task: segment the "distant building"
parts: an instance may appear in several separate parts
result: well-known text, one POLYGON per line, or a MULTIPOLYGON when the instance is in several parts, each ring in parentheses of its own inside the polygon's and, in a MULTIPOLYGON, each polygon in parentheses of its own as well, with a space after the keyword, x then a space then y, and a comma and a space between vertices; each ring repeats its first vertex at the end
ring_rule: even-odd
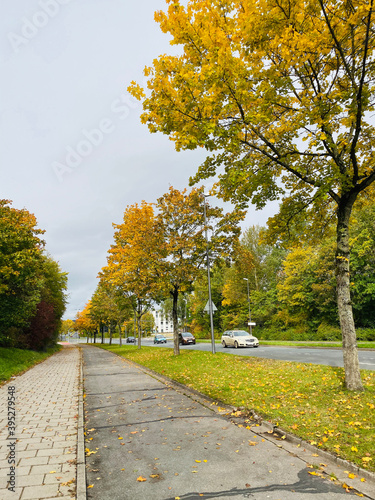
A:
POLYGON ((154 317, 155 322, 155 326, 156 332, 161 333, 173 333, 173 325, 172 318, 169 317, 164 315, 163 311, 159 310, 153 310, 152 313, 154 317))

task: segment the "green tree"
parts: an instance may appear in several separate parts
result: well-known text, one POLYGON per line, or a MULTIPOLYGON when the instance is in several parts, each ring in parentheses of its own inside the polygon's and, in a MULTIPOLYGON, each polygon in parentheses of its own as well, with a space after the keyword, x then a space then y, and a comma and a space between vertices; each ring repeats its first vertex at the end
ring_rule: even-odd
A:
POLYGON ((45 349, 56 343, 60 328, 63 315, 66 309, 67 297, 66 293, 68 280, 68 274, 62 271, 58 263, 49 256, 42 254, 41 259, 40 279, 41 284, 39 294, 39 302, 37 306, 36 314, 30 319, 30 324, 23 332, 23 336, 28 347, 38 350, 45 349))
POLYGON ((353 302, 354 315, 357 326, 368 327, 375 328, 375 209, 372 198, 365 200, 360 210, 357 210, 354 215, 351 243, 351 282, 353 302))
POLYGON ((142 331, 146 333, 146 336, 148 332, 149 334, 153 331, 155 326, 155 322, 153 314, 149 311, 142 317, 141 323, 141 327, 142 331))
POLYGON ((237 0, 218 2, 214 0, 190 0, 185 8, 179 0, 168 0, 168 13, 156 12, 156 18, 163 31, 170 34, 172 44, 182 45, 182 55, 172 56, 164 55, 154 60, 152 68, 146 68, 149 96, 134 82, 130 88, 132 94, 143 101, 144 112, 141 118, 148 125, 151 132, 162 132, 170 136, 178 149, 206 148, 211 154, 200 168, 195 180, 206 178, 219 172, 219 194, 224 198, 243 204, 251 202, 262 208, 270 199, 282 198, 279 215, 274 218, 272 228, 278 234, 287 231, 291 218, 301 221, 304 236, 322 232, 328 220, 336 220, 336 265, 338 309, 342 333, 346 388, 353 390, 362 390, 350 293, 349 262, 350 255, 349 226, 352 210, 360 193, 368 189, 375 179, 373 146, 374 128, 370 122, 374 109, 375 83, 373 11, 373 0, 280 0, 237 0))
POLYGON ((243 216, 241 211, 224 214, 223 209, 209 205, 204 198, 203 188, 194 188, 188 193, 186 189, 180 191, 171 187, 163 197, 159 198, 157 203, 160 238, 159 244, 163 250, 164 258, 161 265, 160 278, 161 288, 171 295, 173 301, 172 314, 174 329, 174 354, 179 355, 178 318, 177 309, 179 293, 188 291, 202 268, 206 266, 207 244, 205 236, 205 230, 211 230, 210 247, 210 258, 212 263, 230 253, 234 240, 238 237, 240 230, 238 224, 243 216), (205 227, 204 215, 205 205, 207 226, 205 227))
POLYGON ((23 328, 27 327, 33 315, 40 300, 40 291, 43 284, 43 279, 41 271, 42 263, 42 252, 45 242, 40 238, 44 231, 37 228, 37 222, 35 216, 24 209, 20 210, 11 207, 11 202, 7 200, 0 200, 0 345, 16 344, 19 335, 23 328))
MULTIPOLYGON (((205 309, 208 299, 208 274, 202 270, 195 281, 193 288, 193 292, 189 297, 189 308, 191 312, 191 326, 193 331, 198 337, 207 338, 210 330, 210 317, 208 313, 205 309)), ((223 329, 223 293, 224 279, 226 267, 225 263, 219 261, 212 266, 211 275, 211 291, 212 301, 217 310, 213 314, 213 324, 216 338, 223 329)))
POLYGON ((241 327, 248 322, 249 312, 247 289, 247 284, 244 279, 249 279, 249 290, 252 320, 259 325, 271 325, 277 310, 277 291, 276 287, 281 270, 282 262, 286 252, 278 245, 269 245, 262 241, 261 235, 264 229, 258 226, 253 226, 245 230, 235 252, 232 266, 227 269, 223 288, 224 304, 226 308, 225 328, 241 327))
POLYGON ((321 323, 327 323, 333 325, 337 324, 337 313, 336 288, 334 262, 334 243, 332 239, 327 239, 314 246, 303 245, 290 250, 283 264, 283 271, 282 276, 277 285, 280 308, 279 316, 287 326, 303 326, 306 330, 315 331, 321 323))

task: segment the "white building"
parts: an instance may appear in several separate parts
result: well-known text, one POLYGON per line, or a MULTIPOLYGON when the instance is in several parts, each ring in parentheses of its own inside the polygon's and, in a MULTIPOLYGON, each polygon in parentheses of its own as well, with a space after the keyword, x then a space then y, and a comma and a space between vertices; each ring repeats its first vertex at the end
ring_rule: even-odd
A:
POLYGON ((173 325, 172 318, 169 317, 164 315, 163 311, 159 310, 153 310, 152 313, 154 317, 155 323, 155 328, 157 333, 173 333, 173 325))

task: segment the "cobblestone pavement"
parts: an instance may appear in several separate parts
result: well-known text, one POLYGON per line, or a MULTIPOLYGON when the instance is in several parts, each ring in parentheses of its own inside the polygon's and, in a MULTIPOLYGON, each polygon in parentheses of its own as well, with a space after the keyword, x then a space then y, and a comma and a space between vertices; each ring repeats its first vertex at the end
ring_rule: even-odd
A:
POLYGON ((76 346, 64 347, 61 351, 4 385, 0 389, 0 500, 28 500, 57 498, 64 500, 76 498, 77 448, 78 415, 81 372, 80 350, 76 346), (7 435, 13 431, 7 428, 8 416, 13 417, 12 406, 8 415, 8 397, 13 394, 15 398, 15 436, 7 435), (15 477, 15 492, 8 489, 14 484, 8 481, 13 479, 12 473, 15 477), (15 462, 15 469, 10 468, 15 462))

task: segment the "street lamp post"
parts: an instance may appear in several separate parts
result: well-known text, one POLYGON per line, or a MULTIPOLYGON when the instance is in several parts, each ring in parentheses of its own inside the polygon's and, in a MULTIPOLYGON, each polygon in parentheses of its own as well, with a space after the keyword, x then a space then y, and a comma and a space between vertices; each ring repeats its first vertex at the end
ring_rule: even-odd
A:
POLYGON ((211 291, 210 270, 209 249, 207 229, 206 203, 206 198, 209 194, 204 193, 204 216, 205 228, 206 250, 207 272, 208 276, 208 280, 209 302, 209 311, 210 321, 211 335, 212 353, 215 354, 215 341, 214 337, 213 316, 211 291))
POLYGON ((249 316, 249 332, 251 336, 252 334, 251 315, 250 299, 249 288, 249 279, 247 278, 242 278, 247 281, 247 292, 248 298, 249 316))

